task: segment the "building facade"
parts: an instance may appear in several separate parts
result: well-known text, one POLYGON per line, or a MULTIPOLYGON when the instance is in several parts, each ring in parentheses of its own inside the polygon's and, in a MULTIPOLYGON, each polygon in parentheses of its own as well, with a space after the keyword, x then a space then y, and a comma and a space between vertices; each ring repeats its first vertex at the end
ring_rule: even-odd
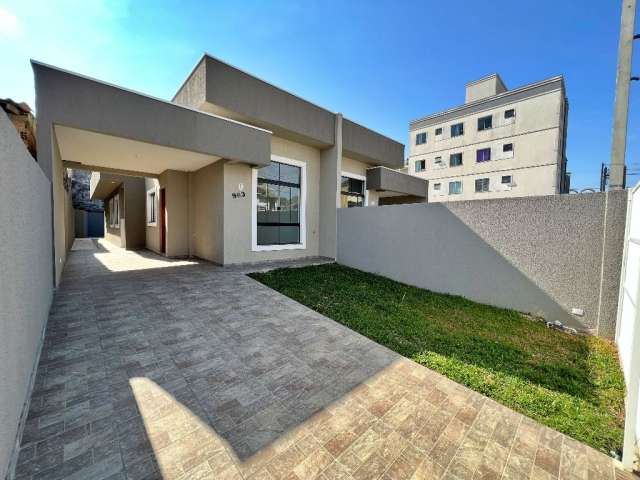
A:
POLYGON ((66 215, 62 173, 68 168, 92 170, 90 198, 105 201, 105 236, 118 246, 145 248, 170 257, 197 257, 220 264, 229 264, 320 256, 336 258, 337 208, 379 204, 392 197, 392 201, 426 201, 427 182, 397 171, 403 164, 404 145, 210 56, 204 54, 171 101, 165 101, 34 61, 38 121, 38 158, 53 187, 55 274, 58 282, 73 238, 73 216, 66 215), (121 180, 122 176, 142 179, 135 188, 121 180), (135 203, 137 213, 134 218, 131 214, 135 203), (131 194, 142 191, 141 199, 131 194))
POLYGON ((514 89, 508 90, 498 74, 494 74, 466 85, 465 103, 460 106, 413 121, 409 125, 409 153, 407 173, 429 180, 429 202, 560 194, 569 192, 569 176, 567 172, 566 145, 568 106, 563 77, 559 76, 514 89))

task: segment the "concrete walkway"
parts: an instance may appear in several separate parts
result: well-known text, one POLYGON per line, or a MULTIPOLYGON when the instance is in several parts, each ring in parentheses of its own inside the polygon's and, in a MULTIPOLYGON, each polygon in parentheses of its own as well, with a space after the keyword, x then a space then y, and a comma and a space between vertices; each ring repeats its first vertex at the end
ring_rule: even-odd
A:
POLYGON ((613 479, 616 474, 610 458, 508 409, 390 351, 250 279, 240 271, 193 261, 171 261, 147 252, 128 252, 100 243, 95 248, 84 242, 71 252, 52 308, 20 454, 16 478, 51 479, 330 479, 496 479, 500 478, 565 479, 613 479))

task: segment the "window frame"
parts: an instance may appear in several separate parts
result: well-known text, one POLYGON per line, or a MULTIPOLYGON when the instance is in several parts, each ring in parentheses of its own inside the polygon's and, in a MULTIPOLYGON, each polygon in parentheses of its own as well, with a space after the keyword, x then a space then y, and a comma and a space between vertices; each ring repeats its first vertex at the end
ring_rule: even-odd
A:
POLYGON ((464 122, 458 122, 460 123, 451 124, 450 127, 450 137, 452 138, 456 138, 462 136, 464 136, 464 122), (460 133, 456 135, 454 135, 454 127, 458 127, 456 126, 460 126, 460 133))
POLYGON ((426 160, 424 159, 419 159, 414 161, 414 172, 417 173, 423 172, 426 171, 426 160), (420 164, 421 164, 421 169, 419 170, 417 169, 417 165, 420 164))
POLYGON ((158 194, 157 189, 154 187, 146 191, 146 225, 149 226, 157 226, 158 204, 158 194), (154 214, 153 219, 150 219, 150 214, 152 210, 154 214), (153 199, 151 202, 150 199, 151 195, 153 195, 153 199), (153 203, 153 209, 150 208, 153 203))
POLYGON ((460 180, 454 180, 448 182, 448 195, 461 195, 463 192, 463 182, 460 180), (451 190, 451 185, 457 183, 460 185, 460 189, 459 192, 456 192, 452 193, 451 190))
POLYGON ((306 249, 306 221, 307 179, 306 162, 292 159, 276 155, 271 155, 270 161, 286 164, 300 168, 300 197, 299 212, 300 234, 300 243, 291 244, 257 245, 257 196, 258 174, 259 167, 252 168, 251 197, 251 234, 252 238, 251 250, 256 252, 265 251, 290 250, 299 250, 306 249))
POLYGON ((476 149, 476 163, 482 163, 487 162, 492 160, 492 151, 491 147, 482 147, 484 148, 480 148, 476 149), (487 152, 488 150, 488 158, 483 160, 479 159, 480 152, 487 152))
POLYGON ((474 187, 475 193, 486 193, 490 192, 490 178, 488 177, 482 177, 480 178, 476 178, 474 182, 474 187), (478 182, 482 182, 482 186, 486 185, 486 190, 484 189, 478 190, 478 182))
POLYGON ((511 187, 513 183, 513 175, 501 175, 501 185, 507 185, 511 187), (506 178, 509 178, 509 182, 504 182, 505 177, 506 178))
MULTIPOLYGON (((363 198, 363 207, 368 206, 369 202, 369 193, 367 187, 366 180, 366 176, 361 175, 342 171, 341 174, 341 180, 343 176, 344 177, 356 180, 359 180, 363 182, 364 193, 363 198)), ((343 193, 340 186, 340 196, 342 197, 343 193)), ((344 207, 339 207, 342 208, 344 207)))
POLYGON ((434 157, 433 164, 435 169, 439 169, 446 168, 447 166, 443 160, 441 155, 439 156, 434 157))
POLYGON ((449 156, 449 167, 452 168, 463 166, 464 163, 463 154, 462 152, 457 152, 455 153, 451 153, 449 156), (456 156, 459 155, 460 157, 460 163, 455 165, 452 164, 452 157, 456 156))
POLYGON ((513 158, 514 156, 514 146, 513 142, 509 142, 511 143, 506 143, 502 144, 502 149, 501 158, 506 159, 513 158), (510 145, 512 149, 504 151, 505 146, 507 146, 510 145))
POLYGON ((437 140, 441 140, 443 136, 443 127, 436 127, 434 131, 434 138, 437 140))
POLYGON ((433 191, 435 195, 441 195, 442 193, 442 188, 441 190, 442 183, 440 182, 435 182, 437 183, 433 183, 433 186, 432 191, 433 191), (436 188, 437 187, 439 188, 436 188))
POLYGON ((415 144, 416 146, 423 145, 427 143, 427 139, 428 137, 427 132, 418 132, 420 133, 416 133, 416 139, 415 144), (424 139, 423 141, 419 140, 423 138, 424 139))
POLYGON ((515 108, 508 108, 510 109, 505 109, 503 113, 503 121, 504 125, 509 125, 515 123, 516 119, 516 112, 515 108), (513 112, 512 116, 507 117, 507 112, 513 112))
POLYGON ((493 129, 493 115, 484 115, 486 116, 478 117, 477 122, 477 130, 480 131, 484 131, 493 129), (484 125, 484 121, 485 121, 488 120, 490 124, 488 127, 484 125), (481 126, 481 122, 483 122, 482 125, 482 129, 481 126))
POLYGON ((119 198, 119 193, 114 194, 109 200, 109 228, 120 228, 119 217, 120 209, 119 198))

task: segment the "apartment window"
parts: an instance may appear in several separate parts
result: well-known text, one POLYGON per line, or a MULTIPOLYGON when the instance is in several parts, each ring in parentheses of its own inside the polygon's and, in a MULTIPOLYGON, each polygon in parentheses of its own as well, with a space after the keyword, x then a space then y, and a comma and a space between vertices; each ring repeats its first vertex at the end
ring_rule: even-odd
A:
POLYGON ((341 176, 341 208, 362 207, 365 203, 365 182, 364 180, 341 176))
POLYGON ((514 122, 516 114, 515 113, 515 109, 509 109, 504 111, 504 123, 506 124, 510 124, 514 122))
POLYGON ((434 192, 438 192, 438 194, 441 190, 441 183, 435 183, 434 182, 433 187, 434 192))
POLYGON ((511 186, 512 182, 512 177, 511 175, 501 176, 501 184, 511 186))
POLYGON ((483 149, 478 149, 476 153, 477 158, 477 162, 483 162, 491 160, 491 149, 489 148, 485 148, 483 149))
POLYGON ((451 181, 453 182, 449 182, 449 194, 452 195, 461 194, 462 192, 462 182, 460 181, 451 181))
POLYGON ((157 221, 157 208, 156 197, 157 197, 155 189, 147 191, 147 225, 155 225, 157 221))
POLYGON ((427 133, 425 132, 420 133, 416 134, 416 145, 421 145, 426 143, 427 141, 427 133))
POLYGON ((301 167, 278 162, 272 161, 267 165, 257 170, 257 229, 256 242, 258 246, 273 245, 288 245, 301 243, 300 201, 301 197, 301 167))
POLYGON ((513 143, 509 143, 507 144, 503 144, 502 149, 503 154, 502 157, 505 158, 512 158, 513 156, 513 143))
POLYGON ((441 127, 439 127, 435 129, 435 135, 436 139, 441 139, 442 137, 443 132, 443 128, 441 127))
POLYGON ((110 227, 115 228, 119 228, 119 194, 114 195, 109 201, 109 223, 110 227))
POLYGON ((489 178, 481 178, 475 180, 475 192, 479 193, 482 192, 489 192, 489 178))
POLYGON ((487 130, 492 128, 492 116, 490 115, 488 116, 482 117, 478 119, 478 131, 480 131, 487 130))
POLYGON ((441 156, 439 156, 434 158, 434 168, 444 168, 445 166, 441 156))
POLYGON ((424 171, 426 168, 426 161, 424 160, 416 160, 415 163, 415 171, 416 173, 424 171))
POLYGON ((464 134, 464 125, 463 123, 459 123, 457 124, 451 125, 450 129, 451 131, 451 137, 455 137, 460 136, 464 134))
POLYGON ((461 166, 463 162, 462 159, 462 153, 456 153, 450 155, 450 162, 449 162, 451 167, 460 166, 461 166))

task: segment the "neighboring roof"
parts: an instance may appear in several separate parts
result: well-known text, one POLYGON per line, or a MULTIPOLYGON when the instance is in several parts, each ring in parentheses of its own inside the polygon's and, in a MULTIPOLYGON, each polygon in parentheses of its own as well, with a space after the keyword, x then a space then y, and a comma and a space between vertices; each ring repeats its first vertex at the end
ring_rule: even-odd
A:
POLYGON ((498 73, 494 73, 487 75, 478 79, 469 82, 464 86, 467 87, 472 86, 476 84, 482 83, 490 79, 491 79, 495 78, 507 91, 507 89, 506 85, 498 73))
POLYGON ((0 99, 0 106, 6 111, 17 115, 22 114, 31 114, 32 110, 26 102, 19 102, 21 103, 16 102, 10 98, 0 99))
POLYGON ((411 121, 409 125, 409 131, 445 122, 464 116, 511 103, 542 94, 560 90, 564 91, 564 77, 560 75, 536 82, 489 97, 481 99, 440 112, 436 113, 411 121))
MULTIPOLYGON (((172 100, 178 103, 209 110, 267 128, 277 135, 299 141, 320 148, 325 148, 335 144, 335 121, 338 114, 280 88, 217 58, 205 53, 178 90, 172 100)), ((395 167, 402 165, 404 152, 403 144, 349 120, 344 118, 343 125, 350 131, 343 131, 343 141, 345 150, 353 157, 369 163, 379 163, 395 167)))

